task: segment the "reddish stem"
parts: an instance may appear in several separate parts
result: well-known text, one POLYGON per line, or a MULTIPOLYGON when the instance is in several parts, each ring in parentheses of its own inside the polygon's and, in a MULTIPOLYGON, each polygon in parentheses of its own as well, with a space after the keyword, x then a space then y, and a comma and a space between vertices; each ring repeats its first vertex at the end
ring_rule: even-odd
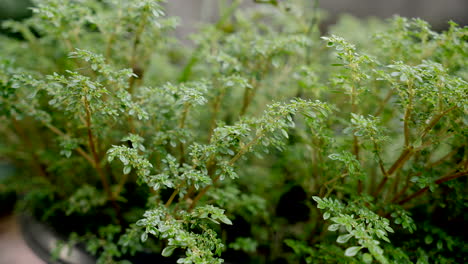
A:
MULTIPOLYGON (((451 180, 464 176, 468 175, 468 172, 466 171, 460 171, 462 172, 453 173, 443 177, 435 181, 435 184, 439 184, 438 185, 451 180)), ((429 190, 429 187, 426 187, 406 197, 399 202, 397 203, 400 205, 402 205, 419 196, 423 194, 428 190, 429 190)))

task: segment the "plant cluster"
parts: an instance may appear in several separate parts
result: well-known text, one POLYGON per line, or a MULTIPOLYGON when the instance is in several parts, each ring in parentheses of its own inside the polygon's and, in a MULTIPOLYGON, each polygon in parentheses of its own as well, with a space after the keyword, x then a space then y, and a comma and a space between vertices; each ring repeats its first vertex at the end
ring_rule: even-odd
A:
POLYGON ((460 234, 466 215, 468 77, 468 30, 450 21, 447 31, 435 32, 424 20, 395 17, 387 22, 373 21, 367 23, 346 17, 321 38, 318 26, 323 16, 310 1, 256 1, 271 3, 247 10, 239 10, 240 1, 222 5, 220 19, 215 23, 204 25, 192 38, 194 45, 190 48, 179 43, 172 33, 179 20, 165 15, 163 2, 156 0, 82 0, 34 0, 33 16, 20 22, 8 21, 3 26, 22 35, 21 40, 1 36, 0 83, 1 156, 17 165, 16 176, 0 185, 0 191, 14 191, 22 197, 18 207, 49 223, 60 223, 66 216, 71 226, 56 227, 70 236, 70 243, 84 243, 87 250, 98 257, 98 263, 129 263, 135 254, 151 251, 173 259, 178 263, 223 263, 223 258, 248 263, 461 263, 467 260, 465 240, 460 234), (348 33, 367 29, 356 36, 348 33))

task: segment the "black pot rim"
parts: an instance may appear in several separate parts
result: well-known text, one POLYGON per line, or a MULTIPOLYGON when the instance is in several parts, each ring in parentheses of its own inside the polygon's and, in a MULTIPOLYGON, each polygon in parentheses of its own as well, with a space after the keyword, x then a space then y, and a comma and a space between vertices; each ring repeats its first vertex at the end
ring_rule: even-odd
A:
POLYGON ((49 264, 93 264, 97 261, 93 257, 83 250, 76 246, 70 247, 63 247, 60 252, 58 259, 52 259, 52 253, 57 244, 57 243, 67 241, 63 238, 54 232, 51 228, 46 225, 41 223, 33 218, 32 216, 25 214, 18 215, 21 232, 24 240, 28 246, 40 259, 49 264))

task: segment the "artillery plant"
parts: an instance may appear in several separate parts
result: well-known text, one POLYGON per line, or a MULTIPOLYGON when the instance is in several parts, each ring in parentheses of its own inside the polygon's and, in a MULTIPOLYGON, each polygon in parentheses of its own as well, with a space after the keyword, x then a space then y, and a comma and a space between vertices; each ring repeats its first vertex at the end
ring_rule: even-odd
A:
POLYGON ((180 45, 172 33, 179 20, 164 15, 162 1, 36 0, 32 17, 20 22, 6 22, 4 26, 21 34, 22 39, 2 38, 0 71, 1 155, 17 165, 17 176, 0 185, 3 191, 13 190, 23 197, 18 206, 70 236, 70 243, 84 243, 87 250, 98 257, 98 263, 127 263, 140 252, 155 252, 179 263, 222 263, 224 259, 246 263, 384 263, 461 263, 466 260, 465 239, 460 233, 466 214, 467 136, 466 123, 468 84, 468 30, 450 21, 448 31, 436 32, 423 20, 397 17, 387 22, 360 22, 348 17, 321 39, 318 27, 322 15, 310 1, 272 1, 248 10, 239 10, 240 1, 221 4, 219 21, 202 27, 193 37, 193 48, 180 45), (333 33, 346 35, 363 29, 369 30, 349 37, 356 45, 333 33), (58 225, 67 219, 68 226, 58 225))

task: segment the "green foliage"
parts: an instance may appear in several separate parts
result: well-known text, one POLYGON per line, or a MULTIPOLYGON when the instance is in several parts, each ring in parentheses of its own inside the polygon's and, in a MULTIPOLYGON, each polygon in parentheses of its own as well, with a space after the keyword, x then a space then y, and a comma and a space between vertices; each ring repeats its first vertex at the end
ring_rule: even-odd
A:
POLYGON ((16 191, 22 198, 18 207, 50 223, 64 222, 63 217, 82 222, 83 228, 65 231, 70 237, 70 243, 84 243, 88 251, 98 257, 97 263, 128 263, 131 257, 142 252, 154 252, 179 263, 223 263, 224 254, 247 255, 246 263, 272 263, 276 261, 321 263, 466 263, 466 240, 460 233, 460 219, 466 219, 468 69, 468 28, 449 22, 447 31, 435 32, 424 20, 395 17, 387 21, 371 19, 366 22, 346 16, 332 28, 330 36, 320 36, 319 25, 322 14, 311 1, 256 1, 270 4, 248 9, 237 8, 241 1, 221 4, 219 21, 205 25, 192 36, 194 46, 181 44, 172 35, 178 19, 165 16, 163 1, 148 0, 142 1, 98 0, 71 1, 35 1, 33 16, 20 22, 9 21, 2 25, 22 34, 23 40, 0 36, 0 136, 0 157, 17 165, 17 176, 0 184, 0 191, 16 191))
POLYGON ((390 226, 389 220, 381 217, 376 214, 362 205, 349 204, 346 206, 342 204, 337 200, 324 198, 322 199, 316 196, 313 197, 317 203, 317 207, 322 210, 327 210, 322 217, 326 220, 329 219, 334 223, 328 227, 328 231, 338 231, 342 226, 345 230, 344 234, 337 237, 337 242, 343 244, 347 243, 352 237, 360 246, 352 246, 347 248, 344 253, 347 256, 351 257, 356 255, 361 249, 366 248, 375 259, 382 263, 389 263, 383 254, 384 253, 383 249, 379 246, 381 240, 387 242, 391 242, 388 238, 388 232, 394 233, 394 231, 390 226))
POLYGON ((238 237, 237 239, 236 237, 236 241, 229 244, 229 247, 234 249, 237 250, 242 250, 246 252, 250 252, 252 253, 256 251, 257 249, 257 242, 251 238, 238 237))
POLYGON ((93 208, 104 205, 106 202, 106 196, 93 187, 88 185, 85 185, 79 189, 73 194, 71 195, 67 204, 68 206, 66 213, 68 215, 74 212, 77 212, 83 214, 87 213, 91 208, 93 208))
POLYGON ((162 251, 162 256, 170 256, 175 249, 179 247, 186 249, 186 258, 179 258, 178 263, 222 263, 222 259, 215 258, 215 255, 220 255, 223 245, 220 240, 216 237, 216 233, 209 227, 204 219, 208 219, 212 222, 219 224, 218 220, 224 223, 231 224, 231 222, 223 213, 224 210, 211 206, 204 206, 196 208, 193 212, 189 213, 181 211, 179 215, 182 221, 173 218, 168 215, 168 211, 163 207, 153 209, 146 211, 143 218, 136 223, 137 225, 145 228, 145 232, 141 235, 141 240, 144 241, 148 238, 148 233, 168 240, 168 244, 162 251))

